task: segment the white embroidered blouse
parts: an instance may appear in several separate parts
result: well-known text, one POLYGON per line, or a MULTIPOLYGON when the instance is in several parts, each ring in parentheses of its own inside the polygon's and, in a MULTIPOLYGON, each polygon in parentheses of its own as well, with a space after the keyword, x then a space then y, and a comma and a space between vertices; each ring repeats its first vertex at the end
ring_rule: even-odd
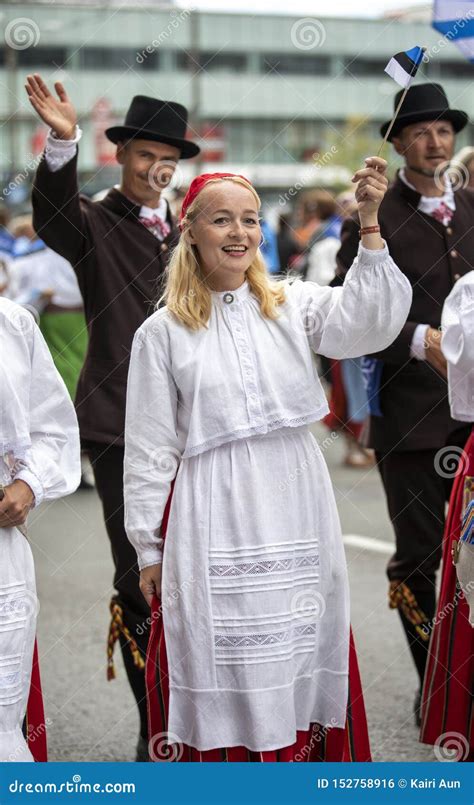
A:
POLYGON ((386 247, 378 252, 361 247, 342 287, 332 288, 298 280, 286 285, 286 299, 276 320, 265 319, 247 281, 233 292, 212 292, 212 310, 207 329, 192 331, 177 321, 165 307, 155 312, 138 330, 133 343, 128 382, 125 437, 125 465, 124 469, 125 523, 128 536, 137 551, 140 568, 162 561, 160 527, 171 484, 181 461, 229 442, 285 427, 295 427, 321 419, 328 411, 326 397, 318 376, 314 353, 337 359, 355 357, 385 349, 399 333, 409 313, 412 295, 410 283, 393 262, 386 247))
POLYGON ((80 451, 78 426, 73 404, 65 386, 55 367, 48 348, 31 314, 7 299, 0 298, 0 481, 5 486, 15 479, 21 479, 29 485, 35 496, 35 506, 43 500, 52 499, 74 492, 80 481, 80 451))
POLYGON ((470 422, 474 421, 474 271, 471 271, 457 281, 444 303, 442 315, 442 338, 441 345, 443 353, 448 363, 448 378, 449 398, 452 417, 456 420, 470 422))

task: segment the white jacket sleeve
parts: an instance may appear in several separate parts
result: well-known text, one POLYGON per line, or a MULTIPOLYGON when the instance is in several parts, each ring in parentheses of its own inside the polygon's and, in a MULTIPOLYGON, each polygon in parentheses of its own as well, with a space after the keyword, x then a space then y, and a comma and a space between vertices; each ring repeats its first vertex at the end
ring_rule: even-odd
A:
POLYGON ((160 529, 172 482, 176 475, 182 454, 182 447, 179 442, 177 424, 178 391, 171 372, 168 338, 164 327, 152 317, 138 330, 133 343, 128 377, 125 432, 124 486, 125 526, 128 538, 136 550, 140 569, 162 561, 162 550, 163 540, 160 535, 160 529))
POLYGON ((448 364, 454 366, 462 372, 468 373, 474 371, 474 271, 471 271, 460 280, 456 284, 445 301, 442 314, 442 334, 441 347, 448 364))
MULTIPOLYGON (((38 327, 33 323, 26 330, 30 358, 29 423, 31 445, 22 456, 9 456, 9 461, 12 478, 25 481, 31 488, 35 496, 35 505, 39 505, 43 500, 49 500, 70 494, 75 491, 80 481, 80 448, 78 424, 73 404, 64 383, 55 367, 48 348, 38 327)), ((28 312, 24 316, 31 317, 28 312)))
POLYGON ((346 276, 343 287, 323 287, 311 282, 300 282, 298 307, 309 342, 314 352, 334 359, 353 358, 383 350, 391 344, 400 332, 407 318, 411 306, 412 290, 409 280, 397 267, 390 256, 386 244, 383 250, 369 250, 360 245, 358 254, 346 276))

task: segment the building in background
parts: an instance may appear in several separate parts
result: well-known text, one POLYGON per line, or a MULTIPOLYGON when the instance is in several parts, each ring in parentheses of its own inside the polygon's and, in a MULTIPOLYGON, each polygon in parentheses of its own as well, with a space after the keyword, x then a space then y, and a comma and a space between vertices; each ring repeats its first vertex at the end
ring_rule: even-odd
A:
MULTIPOLYGON (((280 200, 312 185, 343 187, 362 158, 379 147, 379 125, 391 115, 395 85, 383 71, 390 55, 419 43, 438 52, 420 68, 418 80, 442 81, 453 106, 462 107, 474 118, 473 67, 454 47, 430 27, 430 9, 393 13, 381 19, 307 18, 277 15, 221 14, 187 10, 168 3, 83 2, 5 3, 0 7, 0 22, 5 33, 0 52, 0 81, 7 90, 0 97, 2 136, 0 167, 4 201, 21 204, 28 195, 28 185, 44 141, 44 129, 38 126, 23 88, 26 73, 39 70, 49 84, 61 79, 78 109, 84 134, 80 150, 80 168, 84 191, 92 194, 114 183, 118 176, 110 146, 100 129, 122 118, 133 94, 147 94, 177 100, 190 108, 193 139, 201 137, 202 162, 180 166, 178 181, 184 184, 197 172, 208 166, 245 172, 258 186, 280 200)), ((472 124, 459 136, 459 147, 474 143, 474 128, 472 124)))

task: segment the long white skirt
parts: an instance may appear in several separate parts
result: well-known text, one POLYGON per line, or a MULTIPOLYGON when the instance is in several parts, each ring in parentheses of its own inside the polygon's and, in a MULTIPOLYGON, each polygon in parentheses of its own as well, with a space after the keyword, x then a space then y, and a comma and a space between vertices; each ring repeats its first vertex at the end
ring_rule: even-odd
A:
POLYGON ((28 541, 17 528, 0 528, 0 762, 22 762, 33 761, 32 754, 28 748, 22 732, 22 724, 25 716, 30 687, 38 604, 37 600, 33 557, 28 541))
POLYGON ((293 744, 298 730, 307 730, 311 722, 338 727, 345 726, 348 687, 349 605, 348 581, 340 524, 328 471, 319 446, 307 426, 276 430, 264 436, 236 440, 181 462, 175 483, 164 550, 162 590, 163 622, 169 669, 170 694, 168 742, 182 742, 202 751, 221 747, 244 746, 253 751, 268 751, 293 744))

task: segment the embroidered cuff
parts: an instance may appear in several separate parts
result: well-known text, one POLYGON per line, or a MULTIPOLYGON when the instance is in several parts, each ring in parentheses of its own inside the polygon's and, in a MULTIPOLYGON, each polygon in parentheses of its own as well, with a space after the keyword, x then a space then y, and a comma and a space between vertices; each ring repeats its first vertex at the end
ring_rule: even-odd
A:
POLYGON ((163 560, 163 555, 161 549, 157 547, 156 549, 150 549, 140 553, 138 560, 138 565, 140 571, 150 566, 157 564, 161 564, 163 560))
POLYGON ((362 265, 371 265, 373 266, 385 262, 391 259, 386 242, 384 240, 384 248, 375 250, 365 248, 360 242, 359 244, 358 255, 358 263, 362 265))
POLYGON ((78 143, 82 135, 82 130, 76 125, 75 137, 69 140, 65 140, 55 137, 51 128, 47 136, 45 150, 45 159, 49 169, 53 172, 60 170, 63 166, 73 158, 76 152, 78 143))

